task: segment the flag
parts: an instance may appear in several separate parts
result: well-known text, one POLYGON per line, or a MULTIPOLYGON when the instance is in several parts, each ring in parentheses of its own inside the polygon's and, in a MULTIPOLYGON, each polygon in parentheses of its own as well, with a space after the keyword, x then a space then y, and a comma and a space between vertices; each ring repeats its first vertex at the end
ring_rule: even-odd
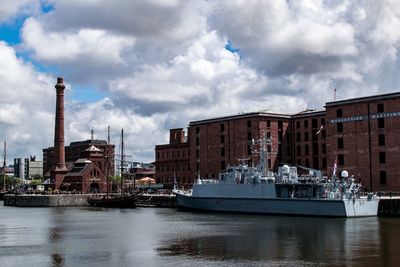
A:
POLYGON ((336 176, 337 166, 337 156, 335 159, 333 170, 333 176, 336 176))
POLYGON ((315 133, 318 135, 320 133, 324 126, 325 125, 321 125, 320 129, 315 133))

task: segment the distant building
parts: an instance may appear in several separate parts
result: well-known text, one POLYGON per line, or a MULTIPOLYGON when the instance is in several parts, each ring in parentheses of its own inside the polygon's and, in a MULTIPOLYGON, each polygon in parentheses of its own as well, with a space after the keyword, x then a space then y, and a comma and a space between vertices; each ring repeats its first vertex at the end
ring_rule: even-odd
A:
POLYGON ((129 172, 132 174, 134 174, 135 179, 140 179, 146 177, 154 178, 155 176, 155 168, 154 164, 148 163, 133 162, 130 167, 129 172))
POLYGON ((36 156, 32 156, 29 158, 14 158, 14 167, 13 165, 14 173, 14 177, 17 177, 23 179, 21 180, 32 179, 38 177, 43 177, 43 163, 42 161, 38 161, 36 160, 36 156))
POLYGON ((308 110, 295 114, 279 114, 264 112, 254 112, 190 122, 187 132, 187 139, 182 128, 170 130, 170 140, 168 144, 156 145, 155 150, 156 177, 161 183, 172 184, 175 178, 179 184, 191 184, 198 175, 204 178, 218 178, 219 172, 228 166, 237 164, 239 159, 247 159, 250 165, 258 165, 259 159, 258 153, 252 153, 251 144, 253 139, 260 139, 264 134, 272 139, 272 145, 267 146, 268 154, 268 168, 276 172, 279 165, 285 163, 313 168, 322 170, 325 175, 331 176, 335 162, 338 168, 338 174, 345 169, 371 191, 400 191, 400 141, 400 92, 345 100, 326 103, 325 110, 316 111, 308 110))

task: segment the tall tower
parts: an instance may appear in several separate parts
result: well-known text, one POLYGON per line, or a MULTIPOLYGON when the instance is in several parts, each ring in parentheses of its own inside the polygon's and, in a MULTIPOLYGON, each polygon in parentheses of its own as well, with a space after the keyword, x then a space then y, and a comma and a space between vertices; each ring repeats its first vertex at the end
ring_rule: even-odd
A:
POLYGON ((55 165, 52 170, 52 174, 53 182, 55 186, 55 189, 59 189, 61 185, 65 175, 68 171, 65 164, 65 158, 64 135, 64 92, 65 86, 63 82, 63 78, 57 78, 57 84, 55 85, 56 91, 56 111, 55 124, 54 147, 54 153, 55 165))

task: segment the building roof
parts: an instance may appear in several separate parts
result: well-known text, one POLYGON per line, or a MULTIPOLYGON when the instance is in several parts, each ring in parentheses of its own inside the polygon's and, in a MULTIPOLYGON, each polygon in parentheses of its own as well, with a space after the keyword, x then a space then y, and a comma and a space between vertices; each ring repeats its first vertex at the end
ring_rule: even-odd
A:
POLYGON ((92 152, 101 152, 103 151, 93 145, 90 146, 90 147, 85 150, 85 151, 92 152))
POLYGON ((384 100, 392 98, 400 97, 400 92, 392 92, 394 93, 390 93, 377 95, 362 97, 355 98, 343 100, 328 102, 325 105, 325 107, 328 107, 340 105, 357 103, 381 100, 384 100))
POLYGON ((211 118, 197 121, 194 121, 190 122, 189 126, 191 126, 209 123, 222 121, 239 119, 255 117, 269 117, 286 119, 290 119, 290 115, 286 114, 273 113, 265 112, 259 111, 261 112, 240 113, 242 114, 224 116, 222 117, 211 118))

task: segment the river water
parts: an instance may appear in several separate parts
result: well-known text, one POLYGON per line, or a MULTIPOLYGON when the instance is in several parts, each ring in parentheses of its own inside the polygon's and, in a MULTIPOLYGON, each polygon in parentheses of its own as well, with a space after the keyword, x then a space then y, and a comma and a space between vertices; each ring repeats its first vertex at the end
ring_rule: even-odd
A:
POLYGON ((0 266, 186 266, 400 266, 400 218, 358 218, 352 219, 272 216, 236 214, 198 213, 170 209, 142 208, 122 210, 116 209, 86 208, 27 208, 5 207, 0 201, 0 266))

